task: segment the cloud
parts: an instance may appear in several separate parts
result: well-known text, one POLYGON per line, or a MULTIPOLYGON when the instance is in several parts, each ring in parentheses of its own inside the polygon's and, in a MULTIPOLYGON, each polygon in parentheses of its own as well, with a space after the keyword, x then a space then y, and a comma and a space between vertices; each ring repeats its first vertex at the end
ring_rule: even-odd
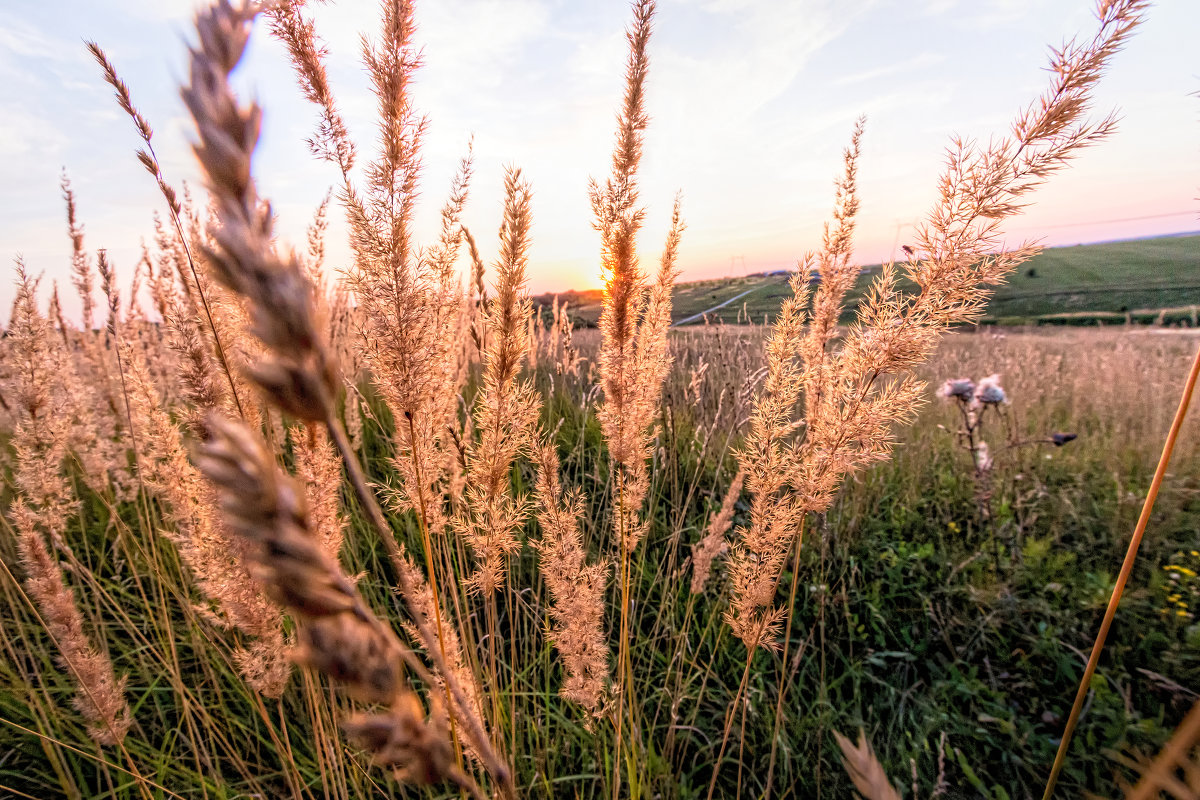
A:
MULTIPOLYGON (((856 115, 869 115, 862 167, 864 243, 893 239, 895 221, 926 210, 948 132, 986 136, 1006 129, 1012 113, 1042 88, 1043 45, 1090 24, 1088 1, 1049 4, 1038 0, 884 0, 850 3, 829 0, 659 0, 648 88, 649 125, 641 195, 648 212, 642 251, 656 256, 676 188, 682 188, 688 228, 682 255, 685 269, 728 265, 730 255, 786 262, 819 236, 846 137, 856 115)), ((431 117, 417 231, 424 242, 436 233, 438 207, 469 135, 475 133, 476 171, 467 219, 490 260, 499 213, 504 165, 519 164, 533 182, 535 225, 532 285, 562 288, 593 280, 598 248, 587 199, 587 180, 607 174, 626 55, 627 4, 540 0, 420 0, 416 38, 427 59, 413 86, 417 108, 431 117)), ((0 201, 0 252, 42 256, 42 231, 61 236, 57 173, 66 164, 77 181, 91 242, 132 248, 160 200, 131 154, 138 141, 82 47, 82 38, 97 38, 108 50, 155 129, 156 146, 169 179, 176 185, 196 174, 188 143, 191 127, 176 93, 194 0, 43 1, 0 5, 0 174, 9 189, 0 201)), ((1176 164, 1189 162, 1195 120, 1179 58, 1200 17, 1200 3, 1161 4, 1101 85, 1100 109, 1123 106, 1128 134, 1085 155, 1064 181, 1128 174, 1142 180, 1153 195, 1194 190, 1176 164)), ((239 89, 261 99, 267 118, 254 168, 281 216, 281 236, 300 242, 312 209, 337 174, 312 159, 304 143, 316 116, 299 94, 282 48, 259 27, 252 38, 249 58, 235 77, 239 89)), ((365 164, 376 150, 375 102, 360 62, 360 34, 378 35, 377 4, 368 0, 311 5, 329 47, 331 80, 365 164)), ((330 230, 331 259, 349 260, 343 237, 330 230)), ((1121 202, 1135 202, 1135 192, 1123 190, 1121 202)))
POLYGON ((924 52, 906 59, 892 62, 879 67, 837 77, 832 82, 834 86, 844 87, 867 82, 876 82, 908 72, 915 71, 942 64, 946 61, 946 55, 930 52, 924 52))

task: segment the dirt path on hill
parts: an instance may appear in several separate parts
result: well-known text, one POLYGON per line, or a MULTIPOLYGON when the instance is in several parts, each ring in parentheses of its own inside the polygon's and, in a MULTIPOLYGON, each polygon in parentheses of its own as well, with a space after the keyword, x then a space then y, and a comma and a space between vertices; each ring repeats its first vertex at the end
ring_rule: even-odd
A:
POLYGON ((720 309, 763 287, 759 286, 755 286, 716 305, 680 320, 673 323, 670 327, 677 327, 702 318, 706 315, 720 309))

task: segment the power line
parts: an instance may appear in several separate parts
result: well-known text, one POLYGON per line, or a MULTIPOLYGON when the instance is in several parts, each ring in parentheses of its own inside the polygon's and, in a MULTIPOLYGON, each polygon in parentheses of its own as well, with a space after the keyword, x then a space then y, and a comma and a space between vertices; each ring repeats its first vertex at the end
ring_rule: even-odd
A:
POLYGON ((1193 210, 1184 211, 1161 214, 1082 222, 1068 223, 1064 223, 1052 225, 1043 225, 1035 226, 1041 229, 1048 229, 1074 227, 1078 227, 1136 221, 1140 221, 1197 215, 1193 210))

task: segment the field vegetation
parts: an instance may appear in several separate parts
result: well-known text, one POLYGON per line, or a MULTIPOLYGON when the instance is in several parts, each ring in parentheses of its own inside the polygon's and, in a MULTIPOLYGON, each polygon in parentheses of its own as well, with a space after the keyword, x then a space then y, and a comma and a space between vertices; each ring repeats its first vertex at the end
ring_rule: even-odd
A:
POLYGON ((1051 765, 1063 755, 1058 796, 1143 796, 1193 780, 1174 763, 1200 741, 1191 709, 1200 685, 1200 438, 1193 418, 1183 428, 1118 615, 1068 742, 1067 717, 1181 392, 1198 343, 1191 331, 975 328, 995 287, 1033 262, 1037 246, 1002 247, 1004 224, 1084 146, 1099 145, 1116 123, 1092 114, 1090 92, 1145 10, 1141 0, 1100 0, 1095 30, 1052 52, 1048 86, 998 139, 950 144, 938 202, 915 233, 909 260, 864 273, 852 256, 864 119, 852 123, 823 242, 801 262, 767 323, 669 328, 708 288, 675 289, 682 203, 656 249, 644 245, 637 178, 645 127, 654 2, 634 2, 611 174, 590 186, 606 286, 593 329, 555 299, 536 314, 525 282, 535 203, 519 168, 507 171, 496 262, 485 266, 461 220, 474 167, 468 153, 444 204, 439 239, 421 246, 412 235, 423 124, 407 93, 419 56, 413 6, 388 0, 363 56, 379 105, 378 151, 358 153, 325 75, 325 52, 300 0, 258 9, 217 1, 199 13, 183 92, 208 199, 176 192, 154 154, 152 128, 99 44, 90 51, 146 146, 137 157, 164 194, 155 239, 129 282, 87 241, 71 183, 62 183, 83 319, 65 319, 58 293, 18 259, 15 303, 0 349, 6 439, 0 560, 0 793, 31 798, 688 797, 1030 797, 1052 793, 1051 765), (299 250, 276 238, 270 202, 257 194, 253 161, 263 108, 236 95, 229 82, 260 12, 283 43, 318 120, 311 144, 337 186, 299 250), (336 204, 347 216, 355 262, 340 273, 324 261, 326 228, 336 204))

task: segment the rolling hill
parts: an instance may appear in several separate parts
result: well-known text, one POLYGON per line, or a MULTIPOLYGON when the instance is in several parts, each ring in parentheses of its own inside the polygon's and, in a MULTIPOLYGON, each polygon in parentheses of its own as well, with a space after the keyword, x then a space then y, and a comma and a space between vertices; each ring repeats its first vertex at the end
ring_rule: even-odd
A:
MULTIPOLYGON (((1196 307, 1200 305, 1200 235, 1186 235, 1046 249, 995 291, 984 321, 1001 324, 1085 324, 1132 321, 1143 322, 1165 321, 1196 325, 1196 307)), ((772 317, 789 291, 786 273, 761 274, 678 284, 675 291, 673 320, 678 324, 761 322, 772 317)), ((591 290, 558 295, 569 303, 571 317, 581 326, 595 325, 600 313, 601 290, 591 290)), ((862 280, 849 297, 848 312, 852 312, 879 266, 864 267, 862 280)), ((553 302, 554 294, 534 297, 535 303, 547 307, 553 302)))

